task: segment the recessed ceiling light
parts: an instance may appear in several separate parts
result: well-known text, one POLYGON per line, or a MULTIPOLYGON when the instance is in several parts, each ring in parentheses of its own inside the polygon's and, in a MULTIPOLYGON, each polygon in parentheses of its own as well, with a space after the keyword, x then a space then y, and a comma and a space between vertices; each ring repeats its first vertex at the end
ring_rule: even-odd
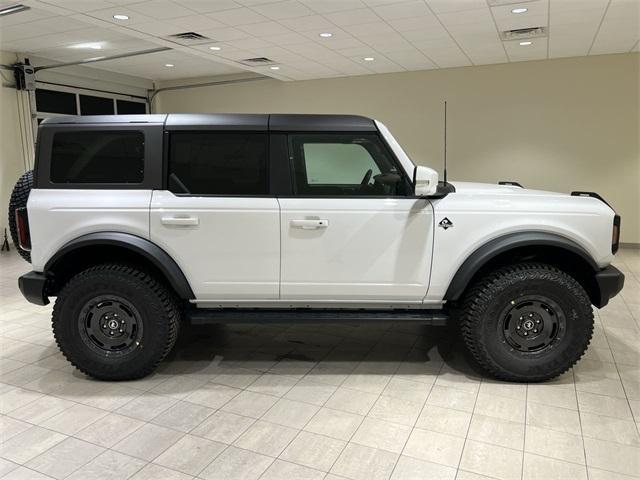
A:
POLYGON ((214 51, 220 51, 222 48, 218 46, 212 46, 208 48, 211 50, 214 51))
POLYGON ((373 61, 376 59, 373 57, 364 57, 364 59, 362 60, 367 61, 373 61))
POLYGON ((278 70, 281 68, 278 66, 271 66, 270 69, 273 70, 278 70))
POLYGON ((128 15, 120 14, 117 14, 113 15, 113 18, 117 20, 129 20, 129 16, 128 15))
POLYGON ((30 9, 30 7, 25 5, 19 4, 17 4, 0 9, 0 16, 8 15, 25 11, 30 9))
POLYGON ((329 38, 333 36, 333 34, 329 32, 323 32, 319 34, 320 37, 325 38, 329 38))
POLYGON ((523 42, 519 42, 519 45, 523 46, 527 46, 532 44, 532 42, 530 41, 521 41, 523 42))
POLYGON ((164 65, 166 66, 164 67, 168 67, 170 68, 175 66, 174 64, 168 63, 164 65))
POLYGON ((102 44, 98 43, 80 43, 82 44, 77 44, 70 46, 70 48, 79 49, 91 49, 98 50, 102 49, 102 44))
POLYGON ((526 13, 528 10, 528 8, 522 7, 518 7, 520 8, 515 8, 511 10, 512 13, 517 14, 526 13))

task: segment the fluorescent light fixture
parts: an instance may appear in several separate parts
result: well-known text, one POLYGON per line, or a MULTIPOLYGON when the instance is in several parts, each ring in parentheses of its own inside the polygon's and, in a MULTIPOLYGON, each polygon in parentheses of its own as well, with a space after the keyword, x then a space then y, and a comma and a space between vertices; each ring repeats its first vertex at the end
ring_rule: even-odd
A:
POLYGON ((99 50, 103 48, 101 43, 82 43, 80 44, 76 44, 71 46, 70 48, 79 49, 88 49, 99 50))
POLYGON ((214 51, 220 51, 222 48, 218 46, 212 46, 208 48, 211 50, 214 51))
POLYGON ((519 45, 523 46, 527 46, 532 44, 532 42, 530 41, 523 41, 519 42, 519 45))
POLYGON ((522 7, 518 7, 520 8, 515 8, 510 11, 515 14, 519 14, 526 13, 528 10, 528 8, 522 7))
POLYGON ((166 66, 165 67, 171 68, 175 66, 174 64, 168 63, 164 65, 166 66))
POLYGON ((280 67, 278 66, 271 66, 270 69, 273 70, 280 70, 280 67))
POLYGON ((333 36, 333 34, 329 32, 323 32, 319 34, 320 37, 325 38, 329 38, 333 36))
POLYGON ((19 13, 30 9, 30 7, 25 5, 19 4, 14 5, 10 6, 0 9, 0 16, 11 15, 9 14, 19 13))
POLYGON ((117 20, 129 20, 129 16, 128 15, 120 14, 117 14, 113 15, 113 18, 117 20))
POLYGON ((363 60, 368 62, 373 61, 376 59, 373 57, 364 57, 363 60))

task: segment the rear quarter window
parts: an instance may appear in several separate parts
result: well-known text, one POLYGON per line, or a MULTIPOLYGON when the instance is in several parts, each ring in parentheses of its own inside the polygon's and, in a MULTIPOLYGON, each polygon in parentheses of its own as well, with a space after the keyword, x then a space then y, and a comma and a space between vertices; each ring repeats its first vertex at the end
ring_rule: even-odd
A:
POLYGON ((90 184, 94 183, 135 184, 142 183, 144 176, 145 141, 143 132, 135 131, 81 131, 79 132, 58 132, 54 135, 51 155, 50 180, 54 183, 81 183, 90 184))

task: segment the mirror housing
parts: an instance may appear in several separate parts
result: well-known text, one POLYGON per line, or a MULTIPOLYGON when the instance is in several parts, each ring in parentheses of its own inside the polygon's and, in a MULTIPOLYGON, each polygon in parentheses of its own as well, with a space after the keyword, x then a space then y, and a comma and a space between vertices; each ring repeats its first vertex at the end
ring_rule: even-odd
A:
POLYGON ((436 194, 438 185, 438 172, 426 166, 415 166, 413 178, 413 182, 414 194, 419 197, 431 196, 436 194))

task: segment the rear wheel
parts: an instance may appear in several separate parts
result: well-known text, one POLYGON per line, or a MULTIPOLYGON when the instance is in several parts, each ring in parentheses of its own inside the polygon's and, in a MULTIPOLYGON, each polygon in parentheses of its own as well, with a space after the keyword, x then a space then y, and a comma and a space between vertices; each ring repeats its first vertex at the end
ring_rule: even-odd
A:
POLYGON ((33 185, 33 169, 25 173, 19 178, 14 187, 10 198, 8 212, 8 221, 11 237, 16 249, 23 259, 24 259, 28 262, 31 262, 30 252, 19 247, 19 242, 15 214, 15 210, 19 208, 26 207, 29 195, 33 185))
POLYGON ((479 280, 466 294, 461 319, 461 328, 465 344, 477 362, 492 375, 503 380, 527 382, 542 381, 556 377, 571 368, 585 352, 593 332, 593 314, 589 298, 583 288, 573 277, 549 265, 528 263, 501 268, 479 280))
POLYGON ((173 294, 150 274, 130 266, 115 264, 105 264, 90 268, 74 276, 61 290, 54 306, 53 317, 54 336, 63 354, 79 370, 95 378, 106 380, 126 380, 140 378, 152 372, 173 347, 177 337, 180 313, 173 294))

